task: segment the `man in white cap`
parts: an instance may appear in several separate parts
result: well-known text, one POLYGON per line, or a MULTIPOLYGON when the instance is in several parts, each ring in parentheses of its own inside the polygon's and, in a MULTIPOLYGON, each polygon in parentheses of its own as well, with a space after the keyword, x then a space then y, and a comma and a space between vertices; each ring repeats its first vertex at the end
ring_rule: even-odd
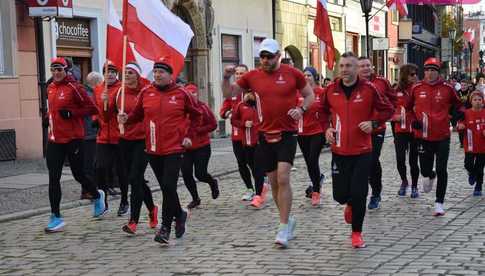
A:
POLYGON ((227 98, 249 89, 255 93, 259 118, 261 122, 259 132, 259 141, 256 156, 256 165, 262 167, 266 173, 272 186, 272 194, 280 214, 280 222, 275 244, 283 248, 288 247, 288 241, 294 237, 294 231, 296 224, 295 218, 290 215, 292 200, 292 193, 290 183, 290 170, 293 164, 297 142, 297 123, 304 113, 314 101, 314 95, 311 87, 307 84, 303 73, 292 67, 280 63, 281 52, 278 42, 273 39, 264 39, 260 45, 259 54, 261 64, 260 68, 251 71, 242 76, 237 82, 231 84, 230 79, 235 71, 234 66, 227 66, 224 70, 224 79, 222 83, 223 94, 227 98), (298 90, 304 98, 303 106, 299 107, 295 104, 298 90))

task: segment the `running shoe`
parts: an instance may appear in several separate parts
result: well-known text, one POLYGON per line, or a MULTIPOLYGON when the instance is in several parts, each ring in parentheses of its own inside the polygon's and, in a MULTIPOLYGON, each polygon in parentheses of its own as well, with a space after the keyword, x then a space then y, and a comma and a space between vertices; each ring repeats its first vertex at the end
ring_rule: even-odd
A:
POLYGON ((246 193, 242 196, 241 200, 244 201, 251 201, 253 199, 254 195, 255 194, 253 189, 247 189, 246 193))
POLYGON ((120 203, 117 213, 118 216, 122 216, 126 214, 128 212, 129 208, 129 204, 127 203, 120 203))
POLYGON ((187 205, 188 210, 189 209, 192 209, 198 207, 200 205, 201 201, 200 199, 196 199, 194 200, 187 205))
POLYGON ((275 244, 281 248, 287 248, 288 246, 289 229, 288 224, 280 224, 279 227, 279 229, 275 239, 275 244))
POLYGON ((419 196, 418 188, 416 187, 412 187, 411 189, 411 193, 410 197, 413 198, 418 198, 419 196))
POLYGON ((180 238, 184 235, 185 231, 185 227, 187 219, 187 212, 184 210, 182 210, 181 214, 175 220, 175 234, 176 238, 180 238))
POLYGON ((288 225, 289 231, 288 236, 288 240, 291 240, 295 238, 295 234, 294 233, 296 226, 296 218, 294 216, 290 216, 288 220, 288 225))
POLYGON ((264 201, 262 197, 262 196, 255 195, 252 200, 250 206, 251 206, 257 209, 261 209, 264 205, 264 201))
POLYGON ((400 188, 398 192, 398 195, 401 196, 406 196, 406 192, 408 187, 408 185, 407 181, 402 181, 400 188))
POLYGON ((47 227, 45 228, 45 232, 48 233, 62 232, 64 229, 65 224, 63 219, 62 217, 58 217, 53 214, 51 214, 47 227))
POLYGON ((363 239, 362 234, 361 232, 352 232, 351 239, 352 247, 355 248, 362 248, 366 247, 366 245, 363 239))
POLYGON ((379 196, 371 196, 370 201, 368 205, 368 209, 370 210, 379 208, 380 203, 381 199, 381 197, 379 196))
POLYGON ((474 196, 482 196, 482 191, 480 190, 474 190, 473 195, 474 196))
POLYGON ((263 186, 262 192, 261 193, 261 197, 264 203, 266 201, 267 197, 267 195, 270 189, 270 185, 268 183, 264 183, 263 186))
POLYGON ((348 204, 347 204, 344 210, 344 219, 347 224, 351 224, 352 222, 352 206, 348 204))
POLYGON ((311 203, 313 207, 316 207, 320 205, 320 193, 316 192, 313 192, 312 194, 311 203))
POLYGON ((209 184, 210 185, 211 193, 213 199, 217 199, 218 198, 220 193, 218 185, 218 180, 216 179, 213 180, 215 181, 209 184))
POLYGON ((435 205, 435 209, 433 213, 433 216, 444 216, 445 214, 444 207, 443 209, 443 204, 441 203, 436 202, 435 205))
POLYGON ((136 233, 137 225, 138 224, 133 221, 129 221, 129 223, 123 226, 122 229, 125 232, 131 235, 135 235, 136 233))
POLYGON ((166 226, 162 225, 160 229, 156 234, 154 240, 155 241, 162 244, 167 244, 169 243, 170 229, 166 226))
POLYGON ((95 199, 93 203, 93 216, 95 217, 99 217, 103 215, 107 210, 105 203, 105 195, 104 191, 100 190, 98 190, 99 196, 99 198, 95 199))
POLYGON ((149 219, 149 227, 152 228, 152 229, 157 227, 158 223, 158 206, 154 205, 153 209, 149 211, 149 215, 148 213, 149 219))
POLYGON ((469 174, 468 181, 468 183, 472 186, 476 183, 476 179, 474 175, 473 174, 469 174))

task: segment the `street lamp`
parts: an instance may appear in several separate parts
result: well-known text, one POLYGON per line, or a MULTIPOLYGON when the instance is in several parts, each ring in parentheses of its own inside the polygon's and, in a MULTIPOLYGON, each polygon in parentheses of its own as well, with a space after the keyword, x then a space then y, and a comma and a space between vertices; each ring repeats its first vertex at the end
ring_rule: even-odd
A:
POLYGON ((456 37, 456 29, 449 29, 449 37, 451 44, 451 59, 450 66, 451 70, 450 75, 453 76, 454 57, 454 41, 456 37))
POLYGON ((470 80, 472 80, 472 63, 473 47, 473 41, 468 41, 469 53, 470 51, 469 60, 470 77, 470 80))
POLYGON ((372 10, 372 6, 373 0, 360 0, 361 7, 362 11, 364 14, 366 26, 366 52, 367 58, 370 58, 370 54, 371 54, 370 50, 370 46, 369 29, 370 13, 372 10))

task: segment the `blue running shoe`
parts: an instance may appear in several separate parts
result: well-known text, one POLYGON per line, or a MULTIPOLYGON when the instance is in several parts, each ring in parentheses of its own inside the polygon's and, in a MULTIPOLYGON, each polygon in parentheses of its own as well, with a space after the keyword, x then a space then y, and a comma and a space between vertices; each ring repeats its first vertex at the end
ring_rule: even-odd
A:
POLYGON ((368 205, 368 209, 370 209, 370 210, 379 208, 379 204, 381 200, 381 197, 379 196, 371 196, 370 201, 368 205))
POLYGON ((413 198, 418 198, 419 196, 418 188, 416 187, 412 187, 411 192, 411 193, 410 197, 413 198))
POLYGON ((104 191, 100 190, 98 190, 99 196, 99 198, 95 199, 93 205, 93 217, 98 217, 102 216, 105 212, 106 211, 105 200, 105 195, 104 191))
POLYGON ((468 178, 468 183, 472 186, 475 184, 476 180, 475 176, 471 174, 470 174, 468 178))
POLYGON ((48 225, 47 226, 45 229, 45 232, 48 233, 62 232, 65 225, 64 221, 62 217, 58 217, 53 214, 51 214, 48 225))
POLYGON ((473 196, 482 196, 482 191, 478 190, 476 190, 473 192, 473 196))
POLYGON ((399 197, 400 196, 404 196, 406 195, 406 191, 408 186, 406 183, 402 183, 398 192, 399 197))

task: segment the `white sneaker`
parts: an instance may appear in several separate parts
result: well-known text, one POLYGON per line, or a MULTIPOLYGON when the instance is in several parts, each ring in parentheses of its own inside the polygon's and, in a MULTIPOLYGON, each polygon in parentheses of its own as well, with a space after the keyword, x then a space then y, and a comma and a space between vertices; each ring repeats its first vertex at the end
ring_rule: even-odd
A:
POLYGON ((430 193, 433 187, 434 181, 436 177, 432 179, 428 177, 424 177, 422 181, 422 189, 424 193, 430 193))
POLYGON ((295 238, 294 232, 296 227, 296 218, 294 216, 290 216, 288 222, 289 233, 288 234, 288 240, 291 240, 295 238))
POLYGON ((445 210, 444 212, 443 204, 441 203, 436 202, 435 205, 435 211, 433 212, 433 216, 441 216, 445 215, 445 210))
POLYGON ((253 198, 255 194, 253 190, 252 189, 248 189, 244 195, 242 196, 241 200, 244 201, 252 201, 253 198))
POLYGON ((286 225, 280 224, 278 232, 276 236, 275 243, 277 245, 282 248, 287 248, 288 246, 289 228, 287 223, 286 225))

